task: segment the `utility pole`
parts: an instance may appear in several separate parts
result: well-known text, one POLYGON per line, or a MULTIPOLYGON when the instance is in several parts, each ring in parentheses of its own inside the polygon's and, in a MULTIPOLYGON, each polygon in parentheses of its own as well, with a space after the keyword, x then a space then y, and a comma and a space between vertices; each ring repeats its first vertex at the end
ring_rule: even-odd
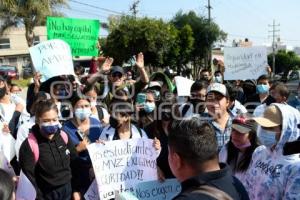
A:
POLYGON ((137 17, 138 9, 137 10, 138 6, 139 2, 140 4, 140 0, 135 0, 130 8, 130 10, 135 18, 137 17))
MULTIPOLYGON (((208 0, 208 5, 206 7, 208 10, 208 24, 210 27, 211 23, 211 12, 212 6, 211 8, 210 0, 208 0)), ((208 65, 211 70, 211 66, 212 52, 212 48, 210 44, 209 48, 208 57, 208 65)))
POLYGON ((271 25, 267 25, 272 28, 272 30, 268 32, 273 34, 268 36, 271 37, 272 37, 272 51, 273 49, 272 56, 272 70, 274 76, 275 74, 275 55, 277 47, 276 41, 276 37, 279 38, 279 34, 277 34, 280 30, 276 28, 280 26, 280 24, 276 24, 275 21, 276 20, 273 20, 273 24, 271 25))

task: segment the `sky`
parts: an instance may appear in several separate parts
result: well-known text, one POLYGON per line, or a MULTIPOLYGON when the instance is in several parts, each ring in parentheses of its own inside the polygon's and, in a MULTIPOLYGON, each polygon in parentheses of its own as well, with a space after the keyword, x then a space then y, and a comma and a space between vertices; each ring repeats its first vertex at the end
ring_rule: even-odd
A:
MULTIPOLYGON (((218 24, 220 28, 228 34, 226 45, 230 45, 233 39, 237 40, 241 39, 248 38, 252 41, 254 45, 270 45, 272 41, 271 33, 272 27, 268 26, 273 24, 274 19, 276 25, 279 24, 275 29, 280 31, 276 33, 280 38, 281 42, 289 46, 300 46, 300 0, 210 0, 212 8, 211 13, 212 19, 218 24)), ((108 21, 107 17, 111 15, 117 15, 121 13, 130 14, 129 8, 134 0, 69 0, 69 7, 62 9, 66 16, 71 17, 80 18, 97 19, 104 22, 108 21)), ((206 16, 208 15, 207 6, 208 0, 141 0, 138 7, 139 12, 137 16, 141 17, 146 16, 156 18, 161 18, 167 21, 171 19, 180 10, 187 12, 191 10, 195 11, 197 14, 206 16)), ((107 32, 101 31, 99 35, 103 36, 107 35, 107 32)))

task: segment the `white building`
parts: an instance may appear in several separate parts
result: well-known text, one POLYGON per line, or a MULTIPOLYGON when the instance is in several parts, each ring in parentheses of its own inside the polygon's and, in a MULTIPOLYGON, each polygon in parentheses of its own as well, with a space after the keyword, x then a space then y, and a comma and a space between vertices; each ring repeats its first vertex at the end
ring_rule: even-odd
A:
MULTIPOLYGON (((22 71, 22 66, 25 66, 28 62, 30 58, 29 53, 27 42, 25 36, 25 28, 23 27, 12 27, 8 29, 4 32, 4 33, 0 38, 0 65, 10 65, 17 66, 20 74, 22 71)), ((47 40, 47 31, 45 26, 38 26, 40 27, 35 27, 34 32, 35 36, 34 40, 34 44, 38 44, 40 41, 44 41, 47 40)))

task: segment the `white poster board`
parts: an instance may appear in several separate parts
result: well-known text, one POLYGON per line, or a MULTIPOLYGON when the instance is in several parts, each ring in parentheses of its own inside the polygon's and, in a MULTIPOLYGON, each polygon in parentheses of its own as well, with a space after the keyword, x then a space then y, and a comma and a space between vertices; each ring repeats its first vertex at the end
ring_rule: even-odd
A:
POLYGON ((240 80, 253 79, 257 79, 260 75, 267 74, 267 68, 268 64, 267 59, 267 51, 266 47, 229 47, 224 49, 224 63, 225 67, 224 80, 240 80))
POLYGON ((29 50, 35 70, 36 71, 42 73, 42 80, 40 81, 45 81, 55 76, 64 75, 74 75, 74 71, 71 51, 70 47, 67 43, 62 40, 57 39, 48 40, 49 41, 42 42, 37 45, 33 47, 29 48, 29 50))
POLYGON ((175 77, 175 82, 177 90, 177 95, 180 96, 190 96, 190 91, 191 87, 194 82, 193 80, 188 79, 184 77, 178 76, 175 77))
POLYGON ((101 200, 110 199, 115 197, 115 191, 124 192, 124 191, 133 190, 135 186, 139 183, 147 181, 157 180, 157 168, 156 159, 158 154, 153 146, 153 140, 147 139, 132 139, 128 140, 118 140, 104 143, 106 145, 93 143, 87 147, 91 158, 101 200))

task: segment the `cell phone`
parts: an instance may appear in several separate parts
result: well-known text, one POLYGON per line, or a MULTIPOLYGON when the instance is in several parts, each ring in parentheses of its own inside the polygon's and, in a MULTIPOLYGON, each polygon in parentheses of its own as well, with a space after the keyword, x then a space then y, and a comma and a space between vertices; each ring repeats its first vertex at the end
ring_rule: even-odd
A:
POLYGON ((137 101, 136 99, 137 104, 141 104, 139 105, 144 104, 146 103, 146 98, 147 98, 145 93, 138 93, 137 96, 137 101))

